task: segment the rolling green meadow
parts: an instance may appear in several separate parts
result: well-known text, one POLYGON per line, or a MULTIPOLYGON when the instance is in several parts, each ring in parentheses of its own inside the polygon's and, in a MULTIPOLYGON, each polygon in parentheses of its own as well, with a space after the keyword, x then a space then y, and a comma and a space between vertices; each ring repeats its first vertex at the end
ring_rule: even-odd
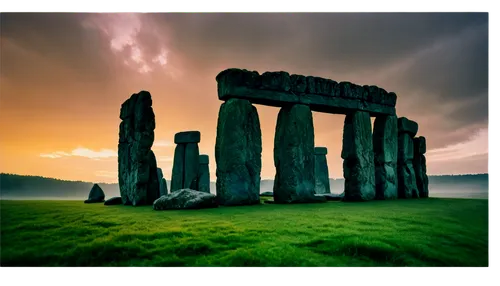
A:
POLYGON ((135 207, 118 205, 86 204, 80 201, 1 201, 1 266, 488 266, 488 200, 478 199, 446 199, 431 198, 425 199, 386 201, 374 201, 359 203, 331 202, 315 204, 280 205, 270 204, 197 210, 167 211, 154 211, 151 206, 135 207))

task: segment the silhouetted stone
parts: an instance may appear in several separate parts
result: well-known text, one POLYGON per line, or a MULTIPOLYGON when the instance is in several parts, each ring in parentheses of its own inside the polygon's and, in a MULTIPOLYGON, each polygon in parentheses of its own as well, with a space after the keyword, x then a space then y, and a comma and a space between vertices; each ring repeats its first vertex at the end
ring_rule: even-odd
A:
POLYGON ((171 180, 171 192, 184 188, 184 173, 185 155, 185 151, 186 147, 185 144, 177 144, 174 154, 172 173, 171 180))
POLYGON ((418 124, 414 121, 410 120, 405 117, 402 117, 398 118, 398 132, 401 132, 406 133, 410 135, 410 137, 414 137, 417 134, 418 130, 418 124))
POLYGON ((150 152, 154 140, 155 116, 152 107, 152 101, 150 93, 146 91, 142 91, 133 95, 123 103, 120 112, 120 117, 123 121, 120 124, 120 128, 118 150, 118 172, 120 192, 124 204, 141 205, 151 203, 158 197, 158 188, 156 167, 151 168, 157 164, 155 159, 153 163, 154 155, 150 152), (151 179, 157 182, 150 182, 151 179))
POLYGON ((373 133, 374 162, 375 166, 376 199, 397 199, 398 195, 397 170, 398 131, 397 118, 396 116, 380 116, 375 119, 373 133))
POLYGON ((199 148, 197 143, 187 143, 185 149, 184 173, 183 188, 187 188, 197 190, 198 186, 199 161, 199 148))
POLYGON ((158 179, 157 167, 156 158, 153 151, 151 150, 150 150, 148 155, 149 159, 149 174, 148 185, 147 192, 148 190, 147 199, 147 204, 152 204, 156 199, 160 197, 160 182, 158 179))
POLYGON ((120 197, 113 197, 109 199, 104 202, 104 205, 121 205, 122 203, 122 198, 120 197))
POLYGON ((398 127, 399 131, 398 136, 398 198, 418 198, 419 196, 418 189, 417 189, 415 173, 413 163, 414 154, 413 139, 412 139, 414 134, 415 128, 408 128, 404 125, 407 120, 398 120, 398 127), (403 121, 403 124, 399 123, 403 121), (399 129, 401 127, 404 129, 399 129))
POLYGON ((259 197, 260 185, 261 159, 262 148, 260 124, 256 108, 247 100, 235 99, 230 99, 222 104, 219 112, 218 119, 215 153, 216 165, 216 191, 219 204, 224 205, 241 205, 256 204, 260 203, 259 197))
POLYGON ((327 147, 314 147, 315 157, 315 194, 327 194, 331 193, 330 186, 329 178, 329 174, 326 156, 327 152, 327 147))
POLYGON ((199 164, 198 185, 198 191, 209 193, 210 193, 210 184, 209 163, 209 159, 208 155, 199 155, 199 164))
POLYGON ((425 137, 421 136, 413 139, 414 149, 414 153, 413 164, 415 172, 416 183, 420 198, 426 198, 429 196, 428 183, 428 178, 427 174, 425 153, 426 151, 426 144, 425 137))
POLYGON ((289 76, 288 72, 266 72, 261 75, 254 71, 234 69, 229 69, 219 73, 216 78, 219 99, 226 100, 233 98, 247 100, 254 103, 280 107, 284 107, 293 104, 302 104, 309 105, 310 110, 338 114, 345 114, 356 111, 366 111, 373 115, 395 115, 396 95, 375 86, 366 87, 347 82, 338 83, 333 80, 310 76, 296 75, 289 76))
POLYGON ((342 155, 340 156, 344 159, 343 166, 343 173, 345 181, 345 201, 365 201, 375 199, 375 176, 374 159, 370 115, 366 112, 355 112, 347 115, 344 122, 342 155))
POLYGON ((265 196, 271 197, 273 196, 273 192, 268 191, 260 193, 260 196, 267 197, 265 196))
POLYGON ((89 193, 88 199, 83 202, 88 203, 97 203, 104 202, 105 196, 104 192, 103 191, 98 184, 94 184, 89 193))
POLYGON ((274 146, 274 162, 276 169, 273 192, 275 203, 302 203, 316 201, 318 200, 314 195, 315 184, 314 167, 314 131, 312 119, 312 112, 308 106, 299 104, 281 108, 278 116, 275 135, 274 146))
POLYGON ((160 184, 159 187, 160 196, 162 196, 168 194, 168 188, 166 182, 166 181, 164 178, 163 173, 161 168, 157 168, 157 172, 159 184, 160 184))
POLYGON ((171 210, 188 209, 192 209, 213 208, 218 207, 215 195, 190 189, 181 189, 161 197, 154 202, 153 207, 154 210, 171 210))
POLYGON ((174 142, 175 144, 192 143, 199 143, 200 141, 201 135, 199 131, 186 131, 184 132, 180 132, 175 134, 174 138, 174 142))

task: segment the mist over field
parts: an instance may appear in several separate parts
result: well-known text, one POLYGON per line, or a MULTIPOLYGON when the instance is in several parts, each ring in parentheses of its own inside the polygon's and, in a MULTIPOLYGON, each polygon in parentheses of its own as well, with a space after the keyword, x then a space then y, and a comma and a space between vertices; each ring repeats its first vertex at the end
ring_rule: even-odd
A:
MULTIPOLYGON (((27 176, 8 174, 0 174, 0 198, 4 200, 86 200, 93 183, 89 182, 73 181, 69 181, 33 176, 27 176)), ((488 174, 475 174, 473 175, 455 175, 429 176, 429 196, 440 198, 465 198, 488 199, 488 174)), ((118 184, 97 183, 103 190, 107 198, 120 196, 118 184)), ((335 194, 343 193, 344 179, 330 179, 331 192, 335 194)), ((261 192, 272 191, 273 187, 273 180, 262 180, 260 188, 261 192)), ((211 182, 211 192, 215 194, 215 182, 211 182)), ((167 181, 168 188, 170 191, 170 181, 167 181)))

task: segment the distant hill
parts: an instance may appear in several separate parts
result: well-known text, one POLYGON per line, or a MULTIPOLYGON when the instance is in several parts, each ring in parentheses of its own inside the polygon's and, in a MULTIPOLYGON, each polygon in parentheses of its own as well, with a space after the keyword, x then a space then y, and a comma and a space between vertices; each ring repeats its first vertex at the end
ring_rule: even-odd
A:
MULTIPOLYGON (((93 183, 89 182, 60 180, 58 179, 35 176, 20 175, 0 173, 0 199, 70 199, 83 200, 87 198, 93 183)), ((430 194, 434 197, 455 197, 488 198, 488 174, 473 174, 471 175, 455 175, 429 176, 430 194)), ((98 183, 105 193, 107 198, 115 196, 119 196, 119 189, 118 184, 98 183)), ((344 188, 344 179, 330 179, 331 192, 338 194, 342 193, 344 188)), ((273 187, 273 180, 261 180, 261 192, 272 191, 273 187)), ((215 194, 215 182, 211 182, 211 192, 215 194)), ((167 181, 168 187, 170 191, 170 181, 167 181)))

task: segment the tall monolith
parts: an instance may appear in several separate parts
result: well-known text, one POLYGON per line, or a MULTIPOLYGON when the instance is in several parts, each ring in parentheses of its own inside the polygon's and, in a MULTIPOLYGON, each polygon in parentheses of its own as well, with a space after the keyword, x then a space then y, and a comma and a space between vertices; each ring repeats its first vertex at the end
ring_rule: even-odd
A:
POLYGON ((194 190, 198 190, 198 180, 199 158, 199 150, 198 143, 200 142, 201 136, 200 131, 186 131, 175 134, 174 141, 177 145, 174 154, 171 184, 171 192, 187 188, 194 190))
POLYGON ((209 163, 209 159, 208 155, 202 154, 204 155, 199 155, 199 164, 198 185, 198 191, 209 193, 210 193, 210 184, 209 163))
POLYGON ((398 195, 397 170, 398 144, 398 133, 397 116, 377 116, 374 122, 373 137, 374 158, 375 170, 376 199, 397 199, 398 195))
POLYGON ((314 130, 311 109, 306 105, 296 104, 290 106, 282 107, 279 112, 276 127, 274 145, 274 162, 276 170, 273 189, 274 203, 303 203, 317 201, 315 195, 314 134, 314 130))
POLYGON ((219 204, 228 206, 235 205, 243 205, 256 204, 260 203, 259 195, 260 189, 261 158, 262 146, 260 124, 258 114, 256 109, 249 101, 240 99, 230 99, 221 105, 219 112, 215 150, 216 170, 216 193, 219 204))
POLYGON ((345 181, 344 194, 344 201, 365 201, 375 199, 375 177, 374 158, 372 137, 370 116, 368 112, 357 111, 346 115, 344 123, 343 138, 343 144, 341 156, 344 160, 343 165, 343 173, 345 181))
POLYGON ((418 124, 404 117, 398 118, 398 198, 418 198, 419 196, 413 163, 414 153, 413 138, 418 131, 418 124))
POLYGON ((327 194, 331 193, 330 187, 328 166, 326 157, 327 153, 327 147, 314 147, 315 159, 315 194, 327 194))
POLYGON ((414 153, 413 164, 415 172, 416 182, 420 198, 426 198, 429 196, 428 181, 425 153, 426 153, 426 141, 425 137, 421 136, 413 139, 414 149, 414 153))
POLYGON ((152 107, 152 99, 150 93, 146 91, 142 91, 134 94, 122 104, 120 112, 120 126, 118 150, 118 171, 120 194, 124 204, 136 206, 138 205, 151 204, 159 195, 159 186, 157 178, 156 161, 153 151, 151 149, 154 140, 155 116, 152 107))

